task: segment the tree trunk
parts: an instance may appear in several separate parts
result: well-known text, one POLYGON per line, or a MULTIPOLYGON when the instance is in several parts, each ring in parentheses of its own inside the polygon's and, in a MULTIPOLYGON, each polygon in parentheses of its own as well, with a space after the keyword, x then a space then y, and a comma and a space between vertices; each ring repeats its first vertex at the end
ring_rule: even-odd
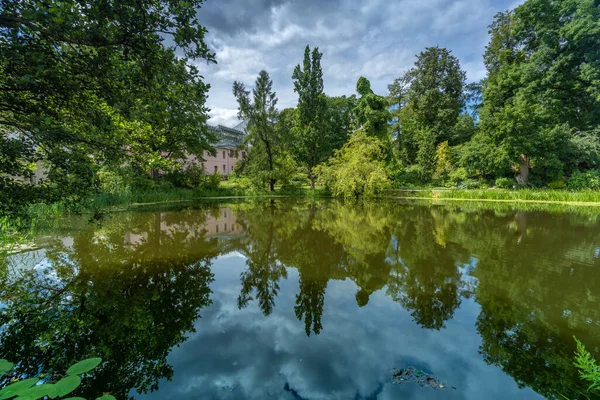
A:
POLYGON ((314 190, 315 188, 315 176, 314 176, 312 168, 310 168, 309 171, 308 175, 310 182, 310 190, 314 190))
POLYGON ((152 178, 155 184, 158 184, 159 182, 160 177, 159 170, 155 169, 152 169, 152 178))
MULTIPOLYGON (((274 165, 272 152, 270 143, 267 139, 265 142, 269 165, 269 169, 271 174, 272 177, 274 173, 274 165)), ((274 189, 275 183, 275 179, 271 177, 269 180, 269 187, 271 192, 272 192, 276 189, 274 189)))
POLYGON ((530 162, 529 157, 525 154, 521 154, 520 159, 520 172, 519 174, 516 178, 517 182, 521 185, 525 185, 528 183, 530 162))

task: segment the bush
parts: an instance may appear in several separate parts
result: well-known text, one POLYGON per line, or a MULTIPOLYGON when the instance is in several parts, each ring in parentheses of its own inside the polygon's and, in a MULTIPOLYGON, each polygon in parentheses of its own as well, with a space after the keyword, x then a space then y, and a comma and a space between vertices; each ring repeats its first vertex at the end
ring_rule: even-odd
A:
POLYGON ((217 190, 219 187, 221 183, 221 176, 217 173, 213 174, 205 175, 201 186, 205 189, 210 190, 217 190))
POLYGON ((401 187, 406 187, 421 186, 422 184, 421 178, 422 172, 419 166, 415 165, 411 165, 405 169, 399 167, 390 172, 390 179, 392 182, 394 187, 400 188, 401 187))
POLYGON ((505 177, 501 177, 501 178, 496 179, 495 184, 496 187, 501 188, 508 189, 512 188, 516 185, 516 181, 514 179, 505 177))
POLYGON ((564 179, 560 179, 551 182, 547 185, 549 189, 563 189, 566 187, 566 183, 564 179))
POLYGON ((155 186, 149 174, 146 173, 127 166, 121 167, 103 167, 97 172, 97 176, 100 183, 100 188, 103 192, 110 193, 115 193, 133 189, 144 191, 152 190, 155 186))
POLYGON ((568 183, 568 188, 575 190, 600 189, 600 171, 596 170, 590 170, 585 172, 575 171, 571 177, 568 183))
POLYGON ((205 182, 205 173, 203 167, 196 164, 192 164, 184 168, 179 167, 167 173, 163 177, 163 179, 173 184, 174 187, 181 188, 191 189, 199 187, 205 182))
POLYGON ((379 139, 368 135, 362 131, 356 131, 351 136, 349 140, 341 149, 336 151, 334 156, 325 163, 318 166, 316 170, 320 183, 324 184, 331 191, 334 196, 349 198, 370 197, 376 196, 389 186, 385 165, 385 151, 379 139))
POLYGON ((466 180, 462 182, 459 186, 459 188, 464 189, 476 189, 487 188, 488 184, 484 181, 473 179, 466 179, 466 180))
POLYGON ((448 181, 452 186, 456 186, 460 184, 462 182, 467 180, 468 179, 468 175, 466 169, 462 167, 450 171, 448 175, 448 181))

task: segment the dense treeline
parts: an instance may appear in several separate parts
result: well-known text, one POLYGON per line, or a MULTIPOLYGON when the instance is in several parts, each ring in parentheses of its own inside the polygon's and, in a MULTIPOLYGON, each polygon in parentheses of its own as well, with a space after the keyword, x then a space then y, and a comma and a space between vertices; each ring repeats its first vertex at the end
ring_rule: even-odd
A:
MULTIPOLYGON (((497 14, 490 27, 490 40, 483 57, 488 74, 482 81, 469 83, 458 59, 449 49, 430 46, 417 55, 413 66, 388 85, 389 93, 375 94, 365 76, 357 80, 355 94, 333 97, 326 95, 319 49, 306 47, 303 59, 291 76, 298 100, 297 107, 279 111, 272 81, 266 71, 261 71, 252 91, 237 81, 233 86, 240 117, 248 121, 248 156, 237 168, 231 184, 270 190, 299 184, 322 185, 335 195, 346 197, 376 196, 389 187, 430 185, 467 188, 525 186, 580 189, 600 189, 600 8, 595 0, 528 0, 516 9, 497 14)), ((52 2, 1 0, 0 13, 0 214, 15 214, 35 202, 77 202, 102 187, 130 186, 155 187, 157 183, 186 187, 218 184, 217 179, 208 179, 198 165, 183 172, 179 161, 185 153, 199 156, 210 150, 216 138, 206 129, 208 86, 191 62, 198 59, 216 62, 205 42, 206 31, 195 18, 203 1, 109 2, 52 2), (29 186, 26 182, 36 168, 49 170, 42 184, 29 186)))
MULTIPOLYGON (((497 14, 490 28, 490 39, 484 57, 487 74, 485 79, 467 84, 466 73, 450 50, 437 47, 427 48, 416 56, 414 66, 392 82, 386 97, 373 93, 368 80, 362 76, 357 82, 355 95, 339 98, 325 96, 319 50, 306 48, 303 64, 297 66, 293 75, 298 104, 296 109, 286 111, 286 118, 278 118, 276 113, 254 119, 245 112, 240 101, 240 117, 250 118, 250 131, 262 131, 259 121, 269 120, 277 142, 284 143, 279 148, 280 159, 292 158, 299 170, 307 175, 313 188, 316 178, 336 195, 348 197, 375 195, 391 185, 397 187, 429 184, 470 188, 491 186, 508 187, 526 186, 583 189, 600 189, 600 101, 600 8, 594 0, 530 0, 515 9, 497 14)), ((271 173, 281 183, 286 185, 295 169, 287 163, 283 174, 271 173)), ((263 71, 256 85, 255 102, 267 95, 261 91, 260 82, 267 74, 263 71)), ((262 152, 251 136, 252 152, 262 152)), ((250 168, 239 171, 255 177, 250 168)))

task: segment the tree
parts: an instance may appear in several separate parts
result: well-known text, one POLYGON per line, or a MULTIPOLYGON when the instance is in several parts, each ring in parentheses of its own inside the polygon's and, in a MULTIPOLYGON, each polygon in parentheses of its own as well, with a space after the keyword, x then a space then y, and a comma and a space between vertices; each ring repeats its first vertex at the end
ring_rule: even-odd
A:
POLYGON ((332 191, 333 195, 348 198, 372 197, 381 193, 389 184, 385 168, 385 148, 378 139, 361 130, 353 133, 348 141, 341 149, 336 151, 335 155, 317 169, 320 181, 332 191))
POLYGON ((424 128, 417 132, 417 137, 418 149, 416 159, 417 165, 419 166, 421 178, 424 182, 430 181, 435 171, 436 165, 436 157, 435 134, 430 129, 424 128))
MULTIPOLYGON (((209 86, 202 82, 198 70, 195 66, 188 66, 184 61, 173 59, 162 70, 158 71, 148 84, 131 97, 138 100, 122 108, 124 114, 128 113, 136 120, 146 122, 151 133, 136 137, 130 147, 132 163, 143 170, 150 170, 154 172, 153 177, 158 180, 158 170, 169 171, 180 160, 184 159, 188 155, 194 155, 201 160, 205 151, 214 151, 212 145, 217 138, 207 130, 208 109, 205 104, 209 86)), ((144 73, 138 69, 137 74, 144 73)))
POLYGON ((388 108, 387 100, 383 97, 375 94, 372 90, 369 80, 361 76, 357 82, 356 90, 361 97, 357 100, 356 107, 354 111, 354 128, 359 129, 368 134, 380 140, 386 144, 389 140, 389 131, 388 122, 391 118, 388 108))
POLYGON ((409 72, 411 80, 410 89, 408 95, 408 103, 411 107, 418 125, 420 129, 429 129, 434 135, 435 139, 434 146, 444 141, 452 139, 452 129, 456 124, 458 117, 465 105, 464 90, 466 74, 461 68, 459 60, 446 48, 431 47, 426 49, 418 55, 414 66, 409 72))
POLYGON ((334 150, 341 148, 347 141, 352 131, 352 121, 356 103, 356 98, 353 94, 352 96, 341 96, 327 97, 326 101, 327 105, 327 118, 326 123, 331 151, 330 156, 334 150))
POLYGON ((600 55, 592 50, 600 45, 600 12, 593 0, 546 1, 542 0, 530 0, 512 11, 498 14, 490 28, 491 37, 484 58, 488 74, 481 117, 481 141, 488 141, 491 147, 507 155, 508 165, 518 172, 518 181, 527 184, 531 167, 537 179, 549 181, 562 176, 561 166, 570 163, 569 144, 574 134, 594 129, 600 121, 600 106, 598 99, 600 84, 597 78, 600 73, 600 55), (548 171, 549 164, 554 166, 548 171))
POLYGON ((388 101, 394 116, 392 130, 394 131, 396 144, 399 151, 403 153, 402 158, 407 159, 407 133, 404 128, 405 118, 405 108, 408 103, 408 98, 412 77, 409 70, 400 77, 395 79, 393 83, 388 86, 388 101))
POLYGON ((276 94, 272 89, 273 82, 266 71, 262 70, 256 80, 255 87, 252 92, 254 98, 250 100, 250 91, 246 90, 244 84, 236 81, 233 85, 233 93, 238 102, 238 118, 248 120, 248 141, 251 145, 248 163, 254 165, 254 175, 261 175, 259 180, 268 182, 270 191, 274 191, 276 180, 276 158, 281 149, 275 127, 278 116, 276 105, 278 100, 276 94), (265 175, 261 171, 266 171, 265 175))
POLYGON ((305 48, 303 64, 295 67, 292 77, 294 81, 294 91, 299 95, 295 127, 294 154, 299 163, 306 168, 311 184, 311 189, 314 189, 315 181, 314 169, 316 165, 328 158, 332 152, 330 136, 326 126, 327 110, 327 100, 324 93, 322 68, 320 63, 322 55, 315 47, 311 53, 309 45, 305 48))
MULTIPOLYGON (((25 165, 43 159, 52 172, 49 183, 26 198, 28 202, 44 199, 50 201, 60 198, 68 199, 72 193, 75 201, 94 187, 94 170, 97 165, 106 162, 117 162, 131 154, 132 149, 147 149, 135 146, 153 135, 146 121, 132 120, 130 102, 144 101, 135 95, 138 89, 152 83, 156 74, 169 69, 177 62, 173 55, 176 48, 185 58, 215 60, 204 41, 205 29, 199 24, 195 14, 203 0, 194 0, 184 3, 172 0, 163 0, 151 3, 128 0, 99 5, 73 0, 58 3, 50 2, 5 0, 0 8, 0 122, 5 133, 0 138, 1 143, 20 142, 19 162, 25 165)), ((32 191, 18 182, 1 178, 0 192, 4 193, 7 188, 19 198, 19 191, 26 194, 32 191)), ((0 159, 15 157, 0 152, 0 159)), ((203 114, 205 110, 195 109, 194 113, 203 114)), ((11 171, 0 170, 0 175, 11 171)))

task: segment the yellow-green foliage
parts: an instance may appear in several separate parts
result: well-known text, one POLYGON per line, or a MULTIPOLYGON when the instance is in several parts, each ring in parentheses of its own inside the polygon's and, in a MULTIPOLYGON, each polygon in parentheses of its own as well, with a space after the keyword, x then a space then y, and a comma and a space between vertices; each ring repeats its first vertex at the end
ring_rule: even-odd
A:
POLYGON ((452 166, 450 160, 450 149, 448 141, 444 141, 437 146, 435 159, 436 161, 436 167, 434 175, 434 179, 445 179, 452 170, 452 166))
POLYGON ((382 144, 376 137, 370 136, 362 131, 356 131, 351 136, 349 140, 341 149, 336 151, 334 156, 325 163, 318 166, 317 171, 319 182, 329 188, 334 196, 349 198, 374 197, 378 195, 390 185, 386 172, 384 158, 385 154, 382 144))

